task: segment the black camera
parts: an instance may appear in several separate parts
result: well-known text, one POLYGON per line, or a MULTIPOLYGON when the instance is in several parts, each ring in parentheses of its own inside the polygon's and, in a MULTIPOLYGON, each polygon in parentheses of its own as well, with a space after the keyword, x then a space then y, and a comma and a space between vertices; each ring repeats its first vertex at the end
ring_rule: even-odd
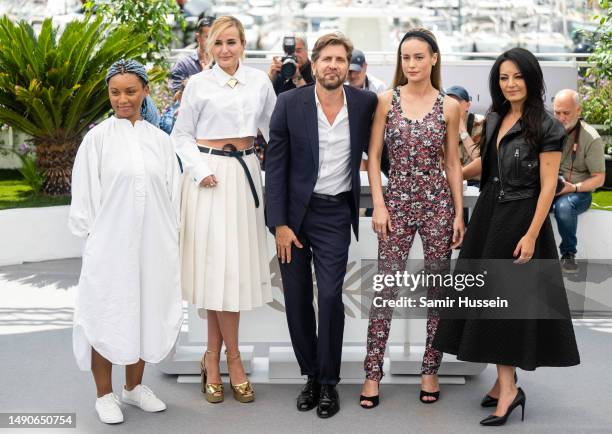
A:
POLYGON ((285 55, 281 59, 281 68, 280 72, 282 77, 287 80, 291 79, 295 74, 298 67, 297 63, 297 59, 295 55, 296 43, 296 38, 292 36, 287 36, 283 38, 283 48, 285 55))

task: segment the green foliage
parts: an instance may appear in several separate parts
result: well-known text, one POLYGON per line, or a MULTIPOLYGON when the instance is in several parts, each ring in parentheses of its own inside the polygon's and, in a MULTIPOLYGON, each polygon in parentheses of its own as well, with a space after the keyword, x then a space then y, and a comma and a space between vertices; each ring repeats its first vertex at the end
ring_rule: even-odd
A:
POLYGON ((605 125, 608 130, 612 130, 612 81, 608 81, 597 87, 584 86, 581 90, 581 94, 583 95, 582 108, 582 115, 588 123, 594 124, 605 125))
POLYGON ((22 165, 18 170, 23 177, 25 182, 31 189, 34 194, 39 194, 42 189, 44 181, 44 173, 39 168, 36 161, 36 156, 29 146, 24 152, 17 151, 15 152, 21 161, 22 165))
POLYGON ((10 169, 0 169, 0 210, 16 208, 43 207, 49 206, 66 205, 70 203, 70 196, 51 197, 39 194, 35 194, 27 184, 18 170, 10 169))
POLYGON ((612 9, 608 0, 598 0, 603 13, 595 17, 598 22, 598 26, 595 32, 595 44, 593 54, 587 59, 592 65, 587 72, 586 83, 581 86, 580 92, 583 96, 583 115, 589 123, 606 125, 608 129, 612 129, 612 110, 610 102, 612 98, 612 9))
POLYGON ((158 108, 161 111, 173 103, 173 94, 169 86, 167 78, 168 76, 168 69, 163 70, 159 67, 155 67, 148 72, 150 83, 149 89, 150 91, 150 95, 158 108))
POLYGON ((70 22, 60 36, 49 18, 44 21, 38 38, 30 25, 23 21, 16 23, 5 16, 0 18, 0 121, 32 136, 39 141, 57 143, 77 140, 89 125, 103 116, 110 109, 104 77, 109 66, 122 57, 128 58, 140 55, 144 50, 146 43, 144 36, 134 35, 131 29, 125 26, 112 27, 100 18, 70 22))
POLYGON ((89 0, 85 4, 85 10, 91 12, 95 11, 96 15, 104 17, 105 22, 117 24, 129 24, 133 29, 134 35, 145 35, 147 42, 147 48, 143 57, 144 61, 167 69, 166 57, 168 48, 174 39, 173 28, 174 23, 184 29, 186 24, 180 8, 175 0, 115 0, 111 2, 102 4, 89 0))
POLYGON ((600 80, 612 80, 612 7, 608 0, 598 0, 603 13, 594 17, 598 22, 598 26, 596 32, 596 40, 594 50, 592 54, 589 58, 589 62, 593 64, 589 71, 593 78, 600 80))
POLYGON ((12 171, 0 170, 0 210, 6 209, 40 207, 66 205, 70 204, 70 196, 51 197, 38 194, 34 194, 30 187, 21 179, 19 173, 17 172, 18 177, 11 176, 11 177, 4 176, 6 172, 10 175, 12 171))
POLYGON ((599 190, 593 193, 591 209, 598 209, 603 210, 612 211, 612 191, 599 190))

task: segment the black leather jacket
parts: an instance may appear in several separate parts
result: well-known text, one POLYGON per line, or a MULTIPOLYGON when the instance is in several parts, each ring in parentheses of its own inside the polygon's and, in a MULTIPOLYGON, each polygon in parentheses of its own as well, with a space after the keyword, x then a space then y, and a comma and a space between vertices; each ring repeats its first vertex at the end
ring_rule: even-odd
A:
MULTIPOLYGON (((536 145, 531 144, 526 141, 522 132, 522 120, 518 121, 506 134, 501 140, 498 150, 498 166, 500 170, 499 178, 501 185, 498 201, 504 202, 534 197, 538 195, 540 190, 539 153, 546 151, 562 151, 564 145, 567 138, 563 125, 546 111, 542 117, 543 135, 536 145)), ((488 174, 488 151, 491 140, 496 141, 497 137, 498 126, 502 119, 498 113, 492 112, 486 116, 484 140, 486 144, 482 152, 482 186, 493 174, 488 174)))

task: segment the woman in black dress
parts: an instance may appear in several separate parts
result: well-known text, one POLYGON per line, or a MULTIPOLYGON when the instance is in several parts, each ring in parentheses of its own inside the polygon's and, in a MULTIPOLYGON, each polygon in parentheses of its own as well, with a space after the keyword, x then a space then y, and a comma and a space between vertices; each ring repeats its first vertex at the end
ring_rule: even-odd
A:
MULTIPOLYGON (((481 174, 481 192, 463 242, 459 259, 515 259, 515 263, 525 263, 533 259, 558 260, 554 236, 548 215, 555 192, 563 144, 566 139, 564 128, 544 108, 544 83, 542 71, 535 57, 527 50, 514 48, 497 57, 490 74, 489 85, 492 101, 481 142, 481 156, 463 169, 465 180, 481 174)), ((579 357, 560 269, 547 281, 549 288, 541 288, 543 279, 539 279, 538 285, 551 304, 561 305, 564 319, 441 319, 433 344, 438 350, 456 355, 459 360, 497 364, 497 382, 481 402, 483 407, 496 407, 495 412, 481 421, 481 425, 503 425, 514 408, 521 406, 524 414, 525 394, 516 384, 515 369, 533 370, 541 366, 571 366, 579 364, 579 357)), ((528 291, 523 287, 518 285, 512 291, 528 291)))

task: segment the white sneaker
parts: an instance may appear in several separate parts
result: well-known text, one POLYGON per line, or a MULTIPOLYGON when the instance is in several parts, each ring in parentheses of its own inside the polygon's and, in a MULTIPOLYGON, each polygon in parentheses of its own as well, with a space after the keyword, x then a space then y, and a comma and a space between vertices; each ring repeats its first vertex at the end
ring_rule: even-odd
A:
POLYGON ((119 401, 117 397, 114 393, 109 393, 105 395, 96 399, 95 408, 99 418, 103 423, 111 424, 115 424, 122 423, 124 420, 122 412, 119 406, 119 401))
POLYGON ((147 412, 157 412, 165 410, 167 408, 165 403, 158 398, 156 396, 147 386, 142 385, 138 385, 131 391, 127 391, 124 386, 122 393, 122 402, 129 404, 134 405, 147 412))

